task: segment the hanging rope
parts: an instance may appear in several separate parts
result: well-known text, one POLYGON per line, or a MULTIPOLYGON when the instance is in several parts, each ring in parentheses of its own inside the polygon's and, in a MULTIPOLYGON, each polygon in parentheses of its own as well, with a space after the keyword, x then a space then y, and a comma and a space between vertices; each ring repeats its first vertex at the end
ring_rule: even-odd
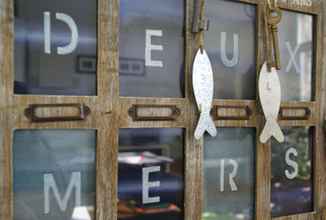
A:
POLYGON ((206 26, 203 24, 207 21, 203 18, 205 18, 205 0, 200 0, 200 16, 199 14, 200 22, 201 23, 200 26, 201 26, 199 36, 199 47, 201 51, 201 53, 203 53, 204 45, 204 32, 207 31, 203 28, 201 27, 206 26))

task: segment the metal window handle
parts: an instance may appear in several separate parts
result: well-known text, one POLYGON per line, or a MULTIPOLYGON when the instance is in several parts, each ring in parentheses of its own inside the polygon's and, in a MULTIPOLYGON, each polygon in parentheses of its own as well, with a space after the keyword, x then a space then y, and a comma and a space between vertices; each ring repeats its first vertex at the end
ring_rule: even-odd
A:
POLYGON ((33 104, 29 105, 29 107, 25 109, 25 115, 31 122, 35 122, 39 123, 44 122, 54 122, 75 121, 79 121, 86 120, 87 116, 91 113, 91 111, 89 107, 83 104, 78 104, 75 103, 71 104, 33 104))
POLYGON ((181 111, 180 110, 177 106, 173 105, 147 105, 135 104, 130 108, 128 112, 133 121, 175 121, 181 115, 181 111))
POLYGON ((282 107, 280 108, 279 119, 282 120, 309 120, 312 115, 312 112, 310 108, 308 107, 282 107), (295 115, 289 115, 285 112, 289 111, 293 113, 295 115), (301 113, 300 115, 296 115, 297 112, 301 113))
POLYGON ((248 106, 223 106, 217 105, 213 107, 212 115, 213 113, 214 120, 250 120, 250 119, 253 114, 253 113, 250 107, 248 106), (221 110, 231 111, 235 111, 238 113, 236 114, 221 115, 219 111, 221 110))

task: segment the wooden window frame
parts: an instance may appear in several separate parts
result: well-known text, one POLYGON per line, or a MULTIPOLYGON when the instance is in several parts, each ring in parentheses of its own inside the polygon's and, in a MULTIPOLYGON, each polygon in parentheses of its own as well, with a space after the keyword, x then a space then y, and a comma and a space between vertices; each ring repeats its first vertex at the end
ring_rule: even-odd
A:
MULTIPOLYGON (((96 168, 96 220, 117 220, 118 164, 117 160, 118 152, 118 137, 120 128, 183 128, 185 132, 184 155, 185 184, 184 195, 184 220, 200 220, 202 216, 203 186, 203 140, 196 141, 193 136, 198 117, 198 113, 191 86, 191 73, 193 58, 199 45, 199 35, 192 33, 194 10, 196 0, 184 0, 184 50, 185 98, 157 98, 119 97, 119 0, 98 0, 98 30, 97 45, 98 49, 97 74, 97 96, 54 96, 14 95, 13 85, 14 77, 14 27, 13 0, 0 0, 0 112, 0 128, 3 132, 3 142, 0 146, 0 220, 13 220, 13 191, 12 150, 13 130, 18 129, 97 129, 96 168), (24 111, 30 104, 57 104, 80 103, 87 105, 92 112, 85 120, 60 122, 32 123, 24 115, 24 111), (129 112, 135 105, 148 107, 148 112, 152 111, 151 106, 158 109, 155 114, 164 114, 159 107, 173 106, 179 111, 178 116, 172 119, 158 120, 154 118, 147 120, 133 120, 129 112)), ((314 212, 275 218, 271 217, 270 201, 271 197, 271 143, 263 144, 259 142, 258 137, 264 125, 264 119, 257 95, 256 100, 230 100, 214 99, 214 106, 220 106, 230 108, 238 107, 250 110, 251 115, 248 119, 222 120, 215 121, 216 127, 221 127, 256 128, 256 177, 255 220, 307 220, 326 219, 326 212, 322 215, 326 200, 325 176, 323 160, 325 160, 324 137, 322 128, 324 109, 324 71, 322 65, 323 61, 322 2, 314 2, 311 7, 299 7, 286 0, 286 3, 280 3, 280 7, 285 10, 306 13, 314 16, 315 27, 314 32, 314 82, 315 100, 308 102, 282 102, 282 107, 292 109, 296 107, 310 108, 312 115, 308 120, 280 120, 280 126, 285 127, 309 126, 315 128, 314 137, 313 163, 314 183, 314 212)), ((254 4, 257 10, 256 61, 256 77, 258 80, 259 68, 264 60, 264 35, 263 10, 266 4, 261 0, 229 0, 244 3, 254 4)), ((204 5, 206 0, 198 0, 204 5)))
MULTIPOLYGON (((118 33, 110 31, 111 28, 116 26, 118 13, 114 12, 113 8, 117 8, 117 2, 111 2, 104 0, 97 0, 97 62, 97 96, 59 96, 37 95, 20 95, 14 94, 13 82, 15 77, 14 72, 14 0, 1 0, 0 3, 1 12, 0 17, 1 23, 0 30, 1 48, 0 52, 1 56, 0 61, 2 65, 0 76, 0 102, 1 116, 0 127, 3 131, 3 141, 1 150, 0 179, 0 219, 13 219, 13 175, 12 152, 13 132, 17 129, 93 129, 97 131, 96 162, 96 200, 95 205, 96 209, 95 213, 96 219, 116 219, 116 188, 117 172, 115 163, 117 160, 117 141, 116 134, 118 131, 115 114, 113 112, 113 106, 117 103, 118 97, 118 89, 117 85, 118 79, 117 52, 116 45, 109 42, 117 42, 118 33), (53 122, 33 123, 24 115, 24 111, 32 104, 44 104, 48 105, 67 104, 83 104, 89 107, 91 112, 84 120, 76 121, 63 121, 53 122), (113 91, 111 94, 107 91, 113 91)), ((42 111, 47 115, 51 117, 50 107, 42 111)))

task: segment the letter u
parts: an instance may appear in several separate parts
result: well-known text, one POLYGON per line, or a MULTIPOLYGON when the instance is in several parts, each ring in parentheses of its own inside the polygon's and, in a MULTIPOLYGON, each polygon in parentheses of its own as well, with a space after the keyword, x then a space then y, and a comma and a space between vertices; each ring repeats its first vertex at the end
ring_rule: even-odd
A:
POLYGON ((239 62, 239 35, 237 34, 233 34, 233 55, 232 59, 230 59, 227 57, 226 48, 226 44, 227 36, 226 32, 221 32, 221 59, 223 64, 227 67, 232 67, 236 66, 239 62))

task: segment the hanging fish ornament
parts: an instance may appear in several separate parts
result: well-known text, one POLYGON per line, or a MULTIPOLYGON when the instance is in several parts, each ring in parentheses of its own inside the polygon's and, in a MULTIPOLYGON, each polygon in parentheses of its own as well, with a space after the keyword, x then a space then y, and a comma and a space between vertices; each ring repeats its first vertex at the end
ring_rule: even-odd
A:
POLYGON ((193 69, 193 73, 192 78, 194 95, 200 114, 199 120, 195 132, 195 137, 197 140, 201 138, 206 131, 212 136, 216 137, 217 131, 213 120, 211 117, 210 113, 212 106, 214 92, 214 88, 213 73, 211 63, 208 56, 206 52, 203 48, 198 49, 198 50, 194 60, 193 69))
POLYGON ((260 136, 260 141, 265 144, 272 136, 279 142, 284 142, 284 136, 280 127, 277 122, 279 110, 280 110, 281 98, 281 90, 280 81, 276 69, 272 67, 270 73, 267 68, 267 64, 265 61, 260 72, 258 85, 259 87, 259 96, 262 108, 265 116, 266 122, 265 126, 260 136))

